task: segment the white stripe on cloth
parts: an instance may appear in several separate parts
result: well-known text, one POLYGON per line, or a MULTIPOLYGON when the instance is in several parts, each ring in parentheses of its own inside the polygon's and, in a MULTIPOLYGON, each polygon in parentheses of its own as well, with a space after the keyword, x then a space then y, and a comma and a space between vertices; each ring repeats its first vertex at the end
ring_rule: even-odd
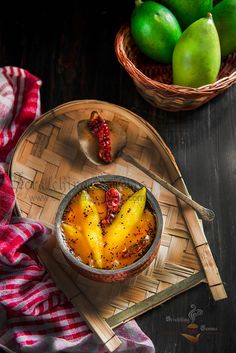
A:
POLYGON ((9 228, 11 229, 17 234, 22 237, 22 239, 24 242, 28 240, 28 237, 18 226, 14 225, 10 225, 9 228))
MULTIPOLYGON (((21 308, 29 302, 35 299, 34 297, 38 295, 42 296, 45 294, 49 293, 49 287, 52 292, 52 290, 57 291, 57 290, 53 282, 52 282, 49 278, 47 282, 39 283, 35 284, 33 288, 32 287, 23 294, 22 291, 26 289, 25 287, 21 288, 21 292, 19 292, 19 287, 14 289, 8 289, 3 287, 1 295, 1 300, 5 302, 7 304, 8 300, 11 305, 18 302, 19 300, 19 307, 14 307, 17 309, 21 308), (43 287, 47 287, 44 290, 43 287), (2 293, 5 292, 5 295, 2 293), (8 298, 6 297, 8 294, 8 298), (14 299, 13 297, 14 294, 14 299), (28 299, 26 298, 29 297, 28 299)), ((32 284, 32 280, 31 280, 27 283, 31 282, 32 284)))
MULTIPOLYGON (((33 318, 34 322, 37 322, 38 320, 42 320, 42 318, 45 320, 52 320, 56 319, 55 322, 61 320, 67 316, 69 317, 69 315, 74 316, 72 317, 78 316, 78 318, 82 321, 81 317, 77 315, 78 313, 74 307, 72 307, 60 309, 60 307, 58 307, 56 311, 51 311, 53 312, 49 313, 47 311, 42 314, 38 315, 33 318)), ((15 318, 10 319, 17 323, 17 322, 22 321, 22 318, 18 317, 13 317, 15 318)), ((29 317, 25 317, 24 320, 31 320, 33 319, 29 317)))
POLYGON ((0 74, 0 109, 1 113, 0 118, 0 130, 5 128, 4 127, 8 125, 9 119, 9 115, 10 117, 13 108, 14 98, 14 93, 12 88, 9 84, 4 75, 0 74))
MULTIPOLYGON (((25 86, 25 80, 26 76, 24 70, 18 68, 14 68, 14 72, 22 79, 18 80, 18 88, 19 92, 18 93, 18 99, 16 107, 16 111, 15 114, 18 115, 20 111, 23 99, 23 97, 25 86)), ((12 125, 14 125, 15 127, 14 120, 12 125)))
MULTIPOLYGON (((11 274, 7 273, 4 273, 8 270, 9 272, 9 266, 1 266, 1 272, 2 270, 1 276, 1 280, 7 279, 9 285, 10 283, 11 285, 11 280, 13 283, 17 283, 17 281, 21 281, 19 282, 22 286, 25 282, 26 281, 35 279, 33 277, 37 278, 41 278, 42 274, 46 272, 44 268, 40 269, 36 266, 34 266, 34 262, 30 261, 31 260, 26 260, 23 265, 25 266, 23 267, 12 268, 11 274), (27 268, 24 267, 28 266, 27 267, 27 268)), ((0 285, 1 287, 1 283, 0 281, 0 285)))
MULTIPOLYGON (((6 67, 6 73, 9 77, 7 78, 11 81, 12 81, 13 86, 12 91, 13 100, 12 104, 12 108, 13 109, 9 110, 8 114, 5 118, 6 124, 5 123, 5 128, 10 126, 9 125, 12 123, 14 104, 15 106, 15 93, 17 90, 18 89, 17 84, 17 77, 10 78, 11 74, 11 70, 12 72, 14 69, 10 67, 6 67)), ((12 136, 12 135, 7 129, 6 132, 4 135, 4 140, 3 145, 6 145, 9 141, 9 140, 12 136)))

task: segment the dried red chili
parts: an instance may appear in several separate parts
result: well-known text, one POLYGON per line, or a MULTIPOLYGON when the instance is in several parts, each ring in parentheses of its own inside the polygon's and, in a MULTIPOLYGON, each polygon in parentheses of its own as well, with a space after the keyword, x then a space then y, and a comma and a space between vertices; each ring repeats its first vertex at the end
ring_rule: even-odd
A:
POLYGON ((93 111, 88 122, 88 127, 91 132, 98 138, 99 148, 99 153, 98 151, 99 156, 104 162, 109 163, 112 161, 111 154, 111 149, 110 132, 109 127, 105 119, 104 119, 95 111, 93 111))
POLYGON ((111 224, 116 214, 119 210, 121 201, 121 196, 118 190, 117 189, 112 187, 107 190, 105 194, 105 198, 107 209, 107 216, 103 219, 101 223, 103 226, 111 224))

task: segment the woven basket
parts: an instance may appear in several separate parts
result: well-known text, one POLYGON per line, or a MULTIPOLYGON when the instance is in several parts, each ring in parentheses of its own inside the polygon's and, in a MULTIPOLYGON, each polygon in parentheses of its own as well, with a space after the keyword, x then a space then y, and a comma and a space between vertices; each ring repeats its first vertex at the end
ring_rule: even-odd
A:
POLYGON ((138 91, 146 101, 158 108, 168 111, 182 111, 195 109, 212 99, 232 85, 236 83, 236 53, 229 55, 222 63, 218 78, 215 83, 203 86, 199 88, 194 88, 172 85, 172 66, 155 63, 142 55, 136 46, 131 35, 129 24, 124 24, 117 33, 114 44, 115 52, 119 62, 131 77, 138 91))

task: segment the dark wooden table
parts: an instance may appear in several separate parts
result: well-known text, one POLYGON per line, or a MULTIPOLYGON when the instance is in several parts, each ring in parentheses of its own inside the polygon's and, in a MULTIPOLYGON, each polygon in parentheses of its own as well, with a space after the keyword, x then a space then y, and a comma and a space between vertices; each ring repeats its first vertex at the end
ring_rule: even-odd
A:
POLYGON ((42 79, 41 98, 43 112, 68 101, 80 99, 96 99, 114 103, 129 109, 141 116, 154 126, 170 148, 176 160, 190 193, 195 200, 215 211, 216 217, 213 222, 204 224, 205 232, 223 280, 228 296, 227 300, 213 302, 210 291, 206 285, 201 285, 173 299, 137 318, 137 322, 154 343, 157 352, 166 353, 202 352, 227 353, 234 352, 236 344, 236 218, 235 214, 236 194, 236 86, 232 86, 225 92, 207 104, 194 111, 173 113, 160 110, 153 107, 142 98, 136 90, 131 79, 118 62, 114 52, 114 41, 115 35, 121 25, 128 20, 133 8, 133 1, 86 1, 82 2, 69 0, 63 4, 51 9, 48 2, 30 3, 29 13, 26 12, 26 6, 22 2, 12 8, 10 4, 5 4, 8 9, 1 17, 0 26, 0 66, 11 65, 22 67, 42 79), (181 334, 186 326, 186 320, 192 304, 204 312, 198 319, 202 332, 198 343, 194 344, 186 340, 181 334))

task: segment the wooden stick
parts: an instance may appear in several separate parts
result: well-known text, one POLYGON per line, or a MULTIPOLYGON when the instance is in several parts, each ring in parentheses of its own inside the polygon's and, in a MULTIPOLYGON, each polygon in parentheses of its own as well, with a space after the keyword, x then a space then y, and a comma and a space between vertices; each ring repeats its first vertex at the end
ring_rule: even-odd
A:
POLYGON ((107 319, 106 320, 109 325, 114 328, 121 323, 124 323, 137 316, 163 303, 181 293, 197 285, 205 280, 205 276, 203 271, 199 271, 199 272, 183 280, 171 287, 167 288, 156 294, 154 294, 148 298, 143 300, 113 316, 107 319))
POLYGON ((119 347, 122 342, 121 341, 108 324, 99 314, 96 309, 93 305, 82 292, 75 284, 72 280, 61 267, 53 258, 51 254, 43 247, 38 249, 37 253, 41 261, 46 268, 59 289, 61 290, 78 311, 89 327, 103 343, 110 353, 119 347))
MULTIPOLYGON (((205 272, 206 278, 214 300, 221 300, 227 298, 227 294, 223 284, 216 264, 214 259, 210 248, 203 230, 197 215, 187 204, 180 200, 178 200, 182 208, 183 214, 197 252, 205 272)), ((182 179, 179 179, 177 182, 179 186, 183 191, 187 193, 187 190, 184 183, 182 179)))

